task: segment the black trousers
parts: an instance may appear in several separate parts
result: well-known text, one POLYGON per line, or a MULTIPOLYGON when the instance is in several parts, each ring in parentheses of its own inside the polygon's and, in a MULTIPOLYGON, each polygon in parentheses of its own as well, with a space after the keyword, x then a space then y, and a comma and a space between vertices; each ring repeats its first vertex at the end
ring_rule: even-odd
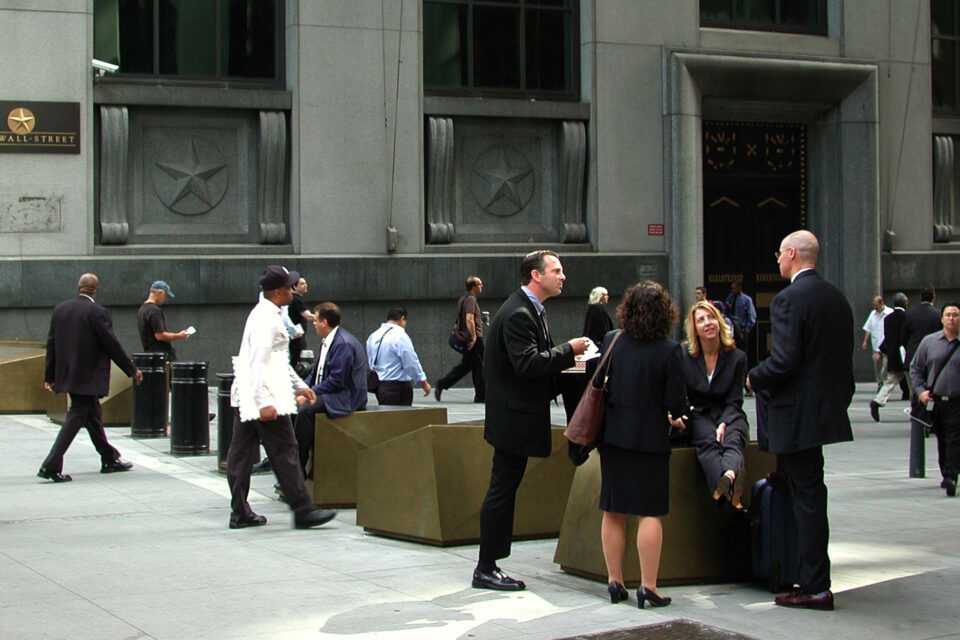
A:
POLYGON ((234 419, 232 439, 227 458, 227 478, 231 493, 231 505, 234 513, 248 517, 254 514, 247 500, 250 486, 251 468, 259 459, 259 447, 262 442, 282 490, 286 501, 295 513, 306 513, 314 508, 305 483, 303 474, 297 462, 297 444, 289 415, 284 415, 273 421, 266 422, 258 420, 241 422, 237 410, 234 419))
POLYGON ((493 458, 490 484, 481 509, 480 524, 480 543, 479 558, 481 562, 492 562, 510 555, 512 539, 516 497, 516 493, 525 472, 527 457, 513 454, 495 447, 493 458))
POLYGON ((938 460, 943 478, 956 480, 960 471, 960 400, 948 401, 934 400, 933 423, 938 445, 938 460))
POLYGON ((381 381, 378 386, 375 394, 379 405, 411 406, 413 403, 413 384, 409 381, 381 381))
POLYGON ((120 457, 119 451, 109 444, 102 422, 101 404, 97 396, 70 394, 71 405, 63 424, 48 455, 41 465, 50 473, 62 473, 64 455, 81 428, 86 428, 93 444, 100 456, 102 463, 108 463, 120 457))
POLYGON ((710 417, 702 415, 692 415, 688 429, 691 443, 696 449, 697 458, 705 474, 709 492, 714 493, 719 478, 726 470, 731 470, 738 474, 744 465, 744 452, 747 442, 748 427, 744 420, 738 419, 727 425, 723 441, 719 443, 716 438, 716 423, 710 417))
POLYGON ((793 510, 798 533, 800 556, 798 578, 800 588, 809 593, 818 593, 830 588, 830 562, 828 554, 829 528, 827 513, 827 489, 824 482, 824 461, 821 446, 786 454, 777 454, 778 468, 787 474, 793 502, 793 510))
POLYGON ((464 352, 459 363, 452 368, 448 373, 438 380, 437 387, 441 391, 450 388, 468 373, 472 373, 472 379, 475 392, 475 401, 483 402, 485 398, 485 384, 483 378, 483 366, 484 346, 482 337, 478 337, 473 349, 464 352))
POLYGON ((310 453, 314 446, 315 440, 315 417, 317 413, 327 413, 322 397, 318 395, 315 402, 301 405, 297 414, 294 425, 294 429, 298 451, 299 465, 305 477, 312 477, 312 469, 307 469, 310 453))

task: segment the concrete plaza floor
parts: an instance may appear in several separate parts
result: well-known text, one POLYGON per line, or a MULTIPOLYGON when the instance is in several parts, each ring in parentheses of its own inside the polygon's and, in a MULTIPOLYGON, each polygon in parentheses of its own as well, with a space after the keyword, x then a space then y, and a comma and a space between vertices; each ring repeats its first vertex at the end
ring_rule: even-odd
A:
MULTIPOLYGON (((731 637, 721 629, 760 639, 897 639, 960 638, 958 531, 960 527, 960 499, 948 499, 939 487, 934 439, 927 440, 927 479, 908 479, 908 425, 903 402, 890 402, 877 425, 867 411, 871 385, 861 385, 850 411, 857 441, 826 448, 835 612, 817 612, 774 607, 771 594, 746 583, 662 588, 674 601, 672 607, 638 611, 633 596, 626 604, 610 605, 604 585, 563 573, 552 561, 556 540, 517 542, 502 568, 527 582, 528 591, 507 594, 470 588, 477 546, 438 548, 371 536, 355 525, 355 510, 343 510, 335 521, 319 530, 293 530, 289 511, 273 497, 273 475, 255 475, 250 503, 270 520, 266 527, 229 531, 229 494, 224 477, 216 472, 216 455, 172 458, 167 439, 133 440, 127 428, 108 428, 111 440, 135 466, 131 473, 100 475, 98 458, 85 434, 80 434, 67 455, 65 469, 75 481, 58 485, 36 478, 36 472, 59 428, 42 415, 0 415, 0 640, 126 640, 138 638, 176 640, 380 638, 413 639, 569 638, 686 619, 717 628, 715 638, 731 637)), ((471 403, 472 390, 450 389, 442 395, 451 422, 482 417, 482 406, 471 403)), ((556 422, 562 422, 562 409, 555 406, 556 422)), ((417 404, 436 405, 432 395, 417 404)))

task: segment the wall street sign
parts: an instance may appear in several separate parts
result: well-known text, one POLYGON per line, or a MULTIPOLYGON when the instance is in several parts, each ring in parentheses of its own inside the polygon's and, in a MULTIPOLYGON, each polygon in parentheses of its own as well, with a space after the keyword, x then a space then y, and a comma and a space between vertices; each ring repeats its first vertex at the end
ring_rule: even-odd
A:
POLYGON ((43 153, 80 154, 80 103, 59 102, 0 101, 0 153, 43 153))

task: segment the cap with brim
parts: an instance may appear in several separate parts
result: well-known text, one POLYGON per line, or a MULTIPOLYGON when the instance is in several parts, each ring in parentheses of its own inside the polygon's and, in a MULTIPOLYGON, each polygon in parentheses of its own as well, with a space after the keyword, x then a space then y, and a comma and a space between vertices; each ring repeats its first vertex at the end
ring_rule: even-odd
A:
POLYGON ((278 289, 282 287, 291 286, 297 283, 300 277, 299 273, 295 271, 289 271, 284 267, 277 265, 271 265, 266 268, 262 274, 259 281, 261 287, 264 291, 268 291, 278 289))
POLYGON ((169 297, 174 298, 175 296, 166 282, 161 280, 157 280, 151 285, 151 289, 156 290, 164 291, 169 297))

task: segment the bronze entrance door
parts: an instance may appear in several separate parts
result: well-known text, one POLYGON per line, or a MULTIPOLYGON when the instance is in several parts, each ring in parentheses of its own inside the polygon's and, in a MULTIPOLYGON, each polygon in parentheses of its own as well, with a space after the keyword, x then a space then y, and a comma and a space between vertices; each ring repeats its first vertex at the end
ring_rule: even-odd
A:
POLYGON ((758 317, 757 325, 749 336, 746 350, 752 364, 768 356, 770 345, 769 303, 787 282, 780 276, 774 255, 783 236, 792 231, 806 226, 806 203, 805 126, 799 125, 705 121, 703 127, 704 238, 704 282, 710 300, 725 300, 730 291, 731 281, 742 280, 744 292, 754 299, 758 317))

